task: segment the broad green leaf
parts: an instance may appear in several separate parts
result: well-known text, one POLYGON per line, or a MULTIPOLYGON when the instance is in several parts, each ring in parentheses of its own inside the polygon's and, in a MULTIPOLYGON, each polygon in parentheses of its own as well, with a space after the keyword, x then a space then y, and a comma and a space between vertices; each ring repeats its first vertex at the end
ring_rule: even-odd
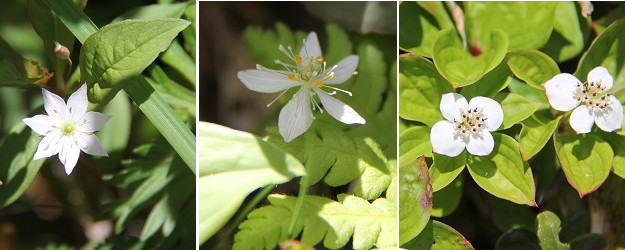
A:
POLYGON ((418 121, 424 123, 429 126, 433 126, 437 122, 443 119, 439 109, 441 94, 452 92, 451 85, 444 79, 440 75, 432 63, 426 59, 420 56, 412 54, 404 54, 399 56, 399 116, 404 119, 418 121))
POLYGON ((437 154, 433 154, 433 163, 430 169, 430 173, 432 181, 432 187, 434 192, 436 192, 447 186, 449 184, 460 174, 465 167, 467 159, 467 154, 465 150, 461 154, 455 157, 450 157, 443 155, 437 154))
POLYGON ((601 132, 599 135, 600 137, 610 144, 611 147, 614 152, 614 157, 612 165, 612 171, 617 175, 624 179, 625 179, 625 137, 620 135, 614 135, 613 133, 609 133, 601 132))
POLYGON ((492 98, 500 91, 506 88, 513 78, 512 72, 510 70, 508 66, 505 62, 501 62, 497 67, 485 75, 481 79, 474 83, 465 87, 461 88, 460 92, 463 96, 469 100, 474 97, 478 96, 482 96, 492 98))
POLYGON ((119 16, 114 19, 111 23, 116 23, 128 19, 137 19, 160 18, 180 18, 183 14, 188 4, 183 2, 182 3, 160 4, 156 4, 146 5, 131 9, 125 12, 119 16))
POLYGON ((555 61, 545 54, 539 51, 530 49, 520 49, 507 52, 506 60, 511 70, 515 75, 517 77, 525 82, 529 85, 540 90, 544 90, 542 84, 554 77, 556 75, 560 73, 558 66, 555 61))
POLYGON ((465 23, 465 30, 467 33, 467 38, 470 46, 483 50, 484 43, 490 39, 490 32, 498 29, 503 31, 509 38, 509 49, 527 48, 536 49, 543 47, 548 41, 554 25, 554 19, 557 2, 538 2, 507 1, 503 2, 468 2, 464 5, 465 23))
POLYGON ((541 105, 540 103, 536 103, 526 99, 521 95, 513 93, 500 93, 495 96, 494 100, 498 101, 501 105, 504 114, 502 126, 498 129, 506 129, 526 119, 534 113, 541 105))
POLYGON ((579 62, 577 70, 574 75, 582 81, 586 80, 588 72, 594 68, 599 66, 603 66, 607 68, 614 79, 614 84, 610 92, 614 92, 622 103, 625 99, 625 77, 625 40, 622 39, 622 36, 625 32, 625 19, 621 19, 612 24, 592 42, 589 49, 583 55, 579 62))
POLYGON ((236 211, 248 194, 261 187, 272 184, 278 184, 286 182, 297 176, 301 176, 305 174, 304 168, 298 160, 274 146, 251 134, 235 130, 215 124, 200 122, 198 126, 198 149, 201 153, 199 160, 199 178, 197 183, 200 211, 198 216, 199 224, 198 228, 200 243, 204 242, 220 229, 236 211))
POLYGON ((462 176, 453 180, 451 184, 439 190, 433 194, 433 204, 431 212, 431 215, 435 217, 444 217, 450 215, 458 206, 460 202, 462 196, 463 190, 463 182, 464 178, 462 176))
POLYGON ((504 58, 508 47, 508 39, 505 33, 500 30, 494 30, 488 34, 488 40, 484 41, 484 47, 479 55, 472 55, 467 52, 457 34, 455 29, 451 28, 447 28, 439 32, 436 37, 433 45, 432 52, 433 61, 441 75, 446 79, 456 88, 472 84, 477 81, 500 64, 504 58))
POLYGON ((408 243, 402 246, 402 248, 413 249, 445 250, 450 249, 456 249, 460 250, 465 249, 474 249, 470 242, 462 235, 450 226, 432 219, 419 235, 408 243))
POLYGON ((429 175, 427 165, 423 156, 405 165, 400 165, 399 174, 399 240, 401 245, 409 241, 418 235, 425 227, 429 220, 432 207, 432 189, 429 175))
MULTIPOLYGON (((442 28, 455 27, 454 23, 448 13, 444 2, 428 1, 418 1, 417 4, 422 8, 429 13, 437 20, 438 26, 442 28)), ((401 7, 401 1, 400 4, 401 7)))
POLYGON ((403 50, 421 55, 425 57, 432 57, 432 45, 437 34, 440 30, 440 27, 434 17, 415 2, 408 1, 402 3, 399 7, 399 47, 403 50))
POLYGON ((489 195, 488 202, 492 215, 492 219, 494 223, 498 229, 504 232, 509 230, 523 227, 524 228, 532 228, 534 224, 535 214, 530 207, 509 202, 505 200, 499 199, 489 195))
POLYGON ((557 215, 549 211, 546 211, 539 214, 536 218, 536 227, 539 243, 542 249, 570 249, 570 245, 561 243, 559 238, 560 226, 560 220, 557 215))
MULTIPOLYGON (((331 249, 336 249, 345 246, 352 239, 353 249, 370 249, 375 243, 376 247, 397 246, 397 227, 396 204, 383 198, 379 198, 371 203, 358 197, 344 194, 339 194, 338 202, 327 198, 309 195, 305 197, 300 216, 295 228, 294 235, 301 235, 301 242, 311 245, 316 245, 322 241, 324 246, 331 249)), ((259 208, 248 214, 248 219, 239 225, 239 232, 235 235, 233 249, 273 249, 289 237, 286 229, 289 224, 297 198, 274 194, 268 197, 270 205, 259 208)))
POLYGON ((557 4, 554 21, 554 28, 548 41, 545 46, 540 49, 552 58, 559 62, 563 62, 577 56, 584 49, 585 41, 588 37, 590 33, 590 18, 583 18, 580 13, 580 9, 576 8, 578 4, 574 2, 561 2, 557 4))
POLYGON ((85 80, 89 86, 88 96, 91 103, 98 105, 104 105, 110 101, 129 79, 136 77, 155 60, 159 53, 165 51, 179 32, 189 25, 188 21, 177 19, 160 18, 157 19, 128 20, 106 26, 85 40, 81 49, 80 58, 81 79, 85 80))
POLYGON ((19 87, 23 88, 28 87, 39 87, 46 86, 47 83, 53 75, 53 74, 49 72, 47 68, 41 66, 38 61, 26 58, 8 58, 0 61, 0 87, 19 87))
POLYGON ((567 179, 571 186, 576 189, 580 197, 582 197, 596 190, 606 179, 610 172, 614 155, 613 151, 609 144, 598 137, 588 134, 581 135, 557 135, 554 137, 557 154, 567 179))
MULTIPOLYGON (((389 186, 392 181, 391 170, 393 169, 390 162, 387 162, 383 168, 368 164, 361 164, 365 166, 364 170, 355 185, 354 190, 354 194, 367 200, 374 200, 382 194, 386 190, 390 188, 396 189, 396 186, 389 186)), ((368 146, 359 148, 359 151, 368 152, 365 154, 375 154, 380 160, 387 161, 381 150, 377 147, 377 143, 373 140, 369 138, 365 138, 364 143, 368 146)))
POLYGON ((415 126, 406 130, 400 134, 399 141, 399 164, 404 165, 408 163, 413 161, 419 157, 423 155, 427 157, 432 157, 432 148, 429 136, 430 132, 430 128, 425 126, 415 126))
POLYGON ((358 32, 364 34, 372 33, 387 34, 395 34, 397 30, 397 6, 395 2, 330 2, 317 2, 312 1, 303 3, 307 10, 320 19, 330 23, 335 23, 346 29, 358 32))
POLYGON ((488 192, 495 196, 520 204, 525 204, 531 206, 536 206, 535 197, 535 188, 533 176, 531 170, 528 165, 523 163, 519 150, 518 143, 512 138, 504 134, 492 133, 495 145, 493 151, 487 156, 482 157, 476 156, 472 156, 468 157, 467 165, 469 172, 478 185, 488 192))
POLYGON ((540 109, 545 109, 549 110, 551 107, 547 98, 544 90, 540 90, 536 88, 532 87, 524 82, 521 81, 516 78, 513 78, 508 86, 508 90, 512 93, 516 94, 521 95, 531 101, 541 103, 543 104, 540 109))
POLYGON ((519 141, 520 150, 524 161, 528 160, 538 153, 545 145, 551 137, 558 125, 560 120, 564 116, 559 116, 554 119, 551 118, 549 113, 537 113, 532 115, 521 123, 522 127, 520 134, 519 141))

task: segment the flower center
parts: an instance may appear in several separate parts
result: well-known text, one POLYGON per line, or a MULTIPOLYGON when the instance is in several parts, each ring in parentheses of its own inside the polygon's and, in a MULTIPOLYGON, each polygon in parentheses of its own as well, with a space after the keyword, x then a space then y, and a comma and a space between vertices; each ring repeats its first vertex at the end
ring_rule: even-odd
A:
POLYGON ((65 136, 71 136, 75 133, 76 129, 76 125, 73 122, 69 121, 70 122, 65 122, 61 127, 61 133, 65 136))
POLYGON ((484 116, 482 112, 484 110, 481 108, 472 108, 467 110, 461 110, 461 116, 457 118, 454 118, 453 122, 455 127, 456 134, 465 137, 463 138, 468 138, 472 135, 476 134, 479 135, 485 127, 485 123, 487 119, 484 116))
POLYGON ((600 94, 605 91, 606 87, 601 84, 601 80, 597 82, 587 82, 580 84, 579 82, 577 85, 577 92, 575 96, 577 100, 583 102, 591 111, 598 110, 604 110, 608 108, 613 102, 609 99, 614 93, 600 94))

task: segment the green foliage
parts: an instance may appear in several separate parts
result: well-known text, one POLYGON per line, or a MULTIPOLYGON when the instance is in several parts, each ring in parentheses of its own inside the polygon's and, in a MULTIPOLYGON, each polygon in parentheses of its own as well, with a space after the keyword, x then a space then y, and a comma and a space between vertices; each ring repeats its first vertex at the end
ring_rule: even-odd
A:
POLYGON ((559 238, 560 226, 560 219, 553 212, 547 211, 538 215, 536 219, 536 227, 537 233, 541 248, 546 249, 570 249, 569 245, 561 243, 559 238))
POLYGON ((430 129, 425 126, 414 126, 408 129, 407 129, 400 134, 399 147, 399 164, 402 165, 406 164, 423 155, 427 157, 432 157, 432 147, 429 139, 430 129))
POLYGON ((462 195, 464 179, 461 175, 461 177, 455 179, 448 185, 443 188, 436 191, 437 195, 433 196, 431 215, 435 217, 444 217, 449 215, 456 210, 460 202, 462 195))
POLYGON ((430 220, 425 227, 419 236, 402 246, 403 248, 414 249, 429 249, 433 250, 444 249, 474 249, 470 242, 465 239, 459 232, 449 226, 435 220, 430 220))
POLYGON ((318 2, 303 2, 307 9, 315 16, 329 23, 335 23, 347 28, 349 30, 353 30, 364 34, 371 33, 392 34, 396 32, 396 23, 397 17, 396 4, 388 2, 364 2, 328 2, 324 3, 318 2))
POLYGON ((553 26, 554 24, 553 31, 547 43, 541 50, 558 62, 563 62, 576 56, 583 51, 585 44, 590 34, 590 18, 585 18, 578 14, 581 10, 577 6, 576 2, 560 2, 557 4, 553 26))
POLYGON ((556 63, 548 56, 536 50, 524 49, 520 49, 509 52, 506 57, 506 60, 511 70, 515 75, 517 77, 525 82, 529 85, 540 90, 545 90, 541 84, 546 82, 554 76, 560 73, 560 71, 556 63))
POLYGON ((424 228, 428 222, 432 206, 432 189, 431 182, 424 156, 420 157, 411 162, 400 166, 399 173, 399 241, 400 245, 409 241, 418 235, 424 228))
POLYGON ((462 152, 461 154, 455 157, 449 157, 444 155, 438 154, 433 154, 433 163, 430 169, 430 174, 432 178, 432 187, 434 192, 438 191, 445 187, 453 181, 465 168, 467 160, 467 152, 462 152))
POLYGON ((23 58, 8 58, 0 61, 0 87, 22 87, 20 88, 30 87, 45 86, 46 82, 51 78, 53 74, 49 72, 47 68, 41 66, 38 62, 31 59, 23 58))
MULTIPOLYGON (((431 51, 435 36, 441 29, 436 19, 416 2, 403 2, 399 7, 399 45, 401 49, 427 57, 432 57, 431 51)), ((437 9, 442 9, 442 3, 436 1, 437 9)))
POLYGON ((551 137, 557 127, 562 116, 560 116, 552 120, 549 116, 551 114, 539 113, 535 113, 527 119, 522 122, 522 129, 520 133, 519 144, 523 161, 526 161, 538 153, 545 145, 551 137))
POLYGON ((505 129, 509 128, 515 124, 525 120, 535 112, 541 105, 526 99, 522 96, 514 93, 498 93, 493 99, 500 103, 504 114, 503 122, 500 129, 505 129))

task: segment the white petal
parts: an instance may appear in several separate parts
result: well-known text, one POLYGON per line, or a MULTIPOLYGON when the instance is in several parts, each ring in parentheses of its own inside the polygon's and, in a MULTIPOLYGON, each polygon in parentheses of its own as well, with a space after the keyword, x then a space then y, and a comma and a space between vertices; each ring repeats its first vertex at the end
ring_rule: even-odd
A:
POLYGON ((54 131, 47 135, 48 136, 43 137, 38 146, 38 148, 33 157, 33 160, 36 160, 52 156, 58 153, 58 152, 60 140, 61 133, 57 131, 54 131))
POLYGON ((358 65, 359 57, 355 55, 350 55, 339 62, 336 66, 337 66, 335 70, 333 70, 334 76, 332 79, 327 80, 322 83, 326 84, 336 84, 343 83, 351 77, 355 71, 358 65))
POLYGON ((555 76, 551 79, 543 84, 546 91, 546 95, 549 100, 550 105, 555 109, 561 111, 567 111, 571 110, 579 105, 580 101, 576 100, 577 85, 581 83, 576 77, 570 74, 566 73, 562 73, 555 76))
POLYGON ((67 111, 67 107, 63 99, 59 96, 43 88, 42 91, 44 102, 44 107, 48 115, 58 123, 65 121, 68 117, 67 111))
POLYGON ((68 113, 70 114, 73 121, 78 121, 87 111, 88 106, 87 91, 87 85, 83 84, 79 89, 70 96, 67 102, 68 109, 68 113))
MULTIPOLYGON (((63 146, 64 153, 64 158, 61 158, 61 160, 64 165, 67 175, 71 174, 71 173, 76 165, 79 157, 80 155, 80 150, 78 146, 74 142, 73 138, 66 137, 65 139, 65 143, 63 146)), ((60 154, 59 157, 61 156, 60 154)))
POLYGON ((484 97, 473 97, 469 103, 469 108, 482 108, 482 113, 486 119, 486 127, 489 131, 493 131, 498 129, 501 125, 503 121, 503 115, 504 117, 503 111, 500 104, 496 101, 490 98, 484 97))
POLYGON ((468 104, 466 100, 462 95, 455 93, 447 93, 442 95, 440 105, 440 109, 443 117, 449 121, 454 121, 452 120, 460 117, 461 111, 459 110, 464 110, 468 108, 468 104))
POLYGON ((589 110, 585 105, 583 105, 576 108, 571 114, 570 119, 570 123, 571 127, 575 130, 577 134, 587 133, 591 131, 595 119, 589 110))
POLYGON ((613 78, 610 74, 607 68, 603 67, 596 67, 588 73, 587 80, 589 83, 592 82, 599 83, 606 88, 604 90, 608 90, 612 88, 613 84, 613 78))
POLYGON ((86 133, 98 131, 111 117, 111 116, 103 114, 98 112, 91 111, 84 114, 84 115, 77 124, 77 130, 86 133))
POLYGON ((611 95, 610 99, 612 103, 607 109, 607 110, 599 113, 595 112, 595 121, 598 127, 603 130, 607 132, 611 132, 615 130, 620 129, 622 125, 623 115, 623 108, 619 100, 615 97, 611 95))
POLYGON ((491 133, 487 131, 484 131, 479 135, 476 134, 472 135, 467 145, 467 150, 470 154, 480 156, 484 156, 488 155, 492 152, 494 145, 494 140, 491 133))
POLYGON ((86 153, 92 155, 104 156, 108 156, 107 152, 103 148, 99 140, 95 134, 91 133, 80 133, 80 132, 75 134, 76 143, 81 150, 86 153))
MULTIPOLYGON (((248 89, 259 92, 266 93, 273 93, 285 90, 298 85, 297 81, 290 80, 287 76, 276 72, 256 70, 243 70, 245 71, 240 71, 236 74, 240 80, 248 89)), ((284 71, 286 75, 289 72, 284 71)))
POLYGON ((455 133, 454 124, 448 121, 444 120, 438 122, 432 127, 430 137, 431 142, 434 153, 440 154, 452 157, 458 156, 464 149, 467 146, 460 136, 456 136, 455 133))
POLYGON ((36 116, 29 118, 24 118, 23 121, 26 125, 30 127, 36 133, 41 135, 45 135, 52 131, 57 129, 56 124, 48 115, 36 115, 36 116))
POLYGON ((328 113, 336 119, 341 122, 347 124, 365 124, 366 122, 357 112, 350 107, 339 100, 331 96, 325 92, 317 88, 314 88, 315 93, 319 96, 321 102, 328 113))
POLYGON ((289 142, 298 136, 302 134, 311 126, 313 118, 310 103, 310 88, 301 88, 287 104, 280 111, 278 123, 280 133, 286 142, 289 142))
POLYGON ((303 58, 304 59, 310 58, 311 57, 316 59, 316 58, 322 54, 317 36, 316 32, 311 32, 305 40, 305 42, 299 53, 303 58))

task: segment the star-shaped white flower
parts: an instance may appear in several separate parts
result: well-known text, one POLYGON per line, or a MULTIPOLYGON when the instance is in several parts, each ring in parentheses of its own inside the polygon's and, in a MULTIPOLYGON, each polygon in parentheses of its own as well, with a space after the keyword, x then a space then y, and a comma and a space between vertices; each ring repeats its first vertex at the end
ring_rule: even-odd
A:
POLYGON ((304 45, 298 54, 294 54, 290 46, 286 50, 281 44, 278 49, 286 54, 293 62, 287 63, 276 60, 277 64, 282 66, 287 70, 274 70, 258 65, 256 70, 249 70, 239 71, 237 76, 246 87, 254 91, 265 93, 272 93, 283 91, 270 105, 289 89, 293 87, 301 87, 292 98, 282 109, 279 115, 278 125, 280 133, 287 143, 302 134, 311 126, 313 118, 312 110, 317 109, 321 112, 324 112, 314 98, 315 93, 328 113, 336 119, 346 124, 364 124, 365 120, 354 110, 342 102, 332 97, 338 91, 346 93, 351 96, 350 92, 329 86, 344 82, 353 75, 358 64, 358 56, 351 55, 341 60, 338 64, 328 68, 322 56, 316 33, 312 31, 304 41, 304 45), (333 92, 327 93, 321 88, 329 88, 333 92))
POLYGON ((43 89, 44 107, 48 115, 37 115, 33 117, 23 119, 24 123, 43 137, 33 158, 35 160, 52 156, 58 153, 59 159, 64 166, 65 170, 68 175, 72 172, 78 160, 81 150, 87 154, 104 156, 108 156, 94 132, 100 129, 110 118, 110 116, 97 112, 92 111, 88 112, 87 87, 84 83, 77 91, 70 96, 66 104, 61 97, 43 89))
POLYGON ((543 84, 550 104, 554 109, 561 111, 569 111, 575 108, 570 117, 570 124, 577 134, 586 133, 590 132, 595 122, 600 129, 610 132, 621 128, 623 116, 623 108, 619 100, 611 93, 605 92, 613 87, 613 79, 606 67, 596 67, 588 73, 587 81, 582 83, 573 75, 565 73, 558 74, 548 81, 543 84))
POLYGON ((439 121, 432 127, 430 137, 434 153, 445 155, 452 157, 457 156, 466 148, 470 154, 481 156, 487 155, 492 152, 494 145, 493 137, 489 131, 494 131, 499 128, 503 121, 503 112, 500 104, 495 100, 485 97, 474 97, 468 102, 462 95, 455 93, 447 93, 442 95, 440 106, 441 113, 446 120, 439 121))

